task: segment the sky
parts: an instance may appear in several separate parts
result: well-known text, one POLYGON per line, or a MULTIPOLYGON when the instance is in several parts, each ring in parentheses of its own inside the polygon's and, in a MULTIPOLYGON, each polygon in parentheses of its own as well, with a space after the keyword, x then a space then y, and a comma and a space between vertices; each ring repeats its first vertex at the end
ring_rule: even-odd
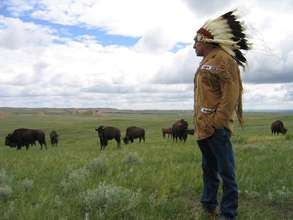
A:
POLYGON ((208 1, 190 0, 34 0, 0 0, 0 107, 103 108, 136 109, 193 109, 193 78, 198 65, 202 58, 197 57, 192 47, 195 34, 207 19, 213 19, 230 10, 237 8, 246 25, 254 48, 246 54, 248 66, 241 74, 244 85, 244 110, 284 110, 293 109, 293 29, 289 22, 293 20, 293 5, 291 0, 245 0, 212 0, 208 1))

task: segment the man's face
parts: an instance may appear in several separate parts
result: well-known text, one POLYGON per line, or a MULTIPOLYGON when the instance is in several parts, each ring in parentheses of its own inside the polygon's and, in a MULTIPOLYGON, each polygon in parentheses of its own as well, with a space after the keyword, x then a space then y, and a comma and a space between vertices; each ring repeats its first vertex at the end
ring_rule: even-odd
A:
POLYGON ((194 38, 194 43, 193 48, 194 48, 197 55, 198 56, 203 56, 204 43, 203 42, 197 41, 197 37, 194 38))

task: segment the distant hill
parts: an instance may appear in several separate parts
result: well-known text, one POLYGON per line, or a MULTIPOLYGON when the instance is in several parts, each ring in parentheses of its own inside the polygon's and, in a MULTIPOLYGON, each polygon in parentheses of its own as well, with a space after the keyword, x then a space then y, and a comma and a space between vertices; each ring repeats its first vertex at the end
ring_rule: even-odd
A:
POLYGON ((123 109, 107 108, 18 108, 4 107, 0 107, 0 112, 6 113, 19 114, 76 114, 89 115, 106 114, 104 113, 113 114, 164 114, 168 113, 173 114, 191 114, 193 110, 127 110, 123 109))
MULTIPOLYGON (((190 114, 194 111, 192 110, 138 110, 125 109, 107 108, 22 108, 4 107, 0 107, 0 112, 6 113, 25 114, 64 114, 94 114, 92 115, 99 114, 109 113, 124 114, 167 114, 165 113, 172 114, 190 114)), ((271 113, 282 113, 293 114, 293 109, 291 110, 252 110, 250 109, 245 111, 250 113, 253 112, 258 113, 262 112, 271 113)))

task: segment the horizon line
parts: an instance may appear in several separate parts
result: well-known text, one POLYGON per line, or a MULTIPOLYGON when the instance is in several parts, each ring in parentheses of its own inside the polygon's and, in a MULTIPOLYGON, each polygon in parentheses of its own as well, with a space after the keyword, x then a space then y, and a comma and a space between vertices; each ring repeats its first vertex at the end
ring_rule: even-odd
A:
MULTIPOLYGON (((13 107, 3 106, 5 107, 0 106, 0 109, 30 109, 34 110, 41 109, 85 109, 92 110, 97 109, 95 110, 104 109, 122 111, 193 111, 193 109, 129 109, 110 107, 13 107)), ((293 112, 293 109, 253 109, 249 108, 251 109, 244 109, 244 112, 286 112, 293 112)))

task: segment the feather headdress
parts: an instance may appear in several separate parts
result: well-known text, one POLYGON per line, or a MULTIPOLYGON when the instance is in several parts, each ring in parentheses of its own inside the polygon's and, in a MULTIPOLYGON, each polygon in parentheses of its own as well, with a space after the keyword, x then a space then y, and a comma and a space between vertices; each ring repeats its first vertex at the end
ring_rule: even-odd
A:
POLYGON ((239 21, 239 17, 235 14, 236 10, 233 10, 213 20, 208 20, 197 32, 196 40, 208 43, 215 43, 217 44, 235 59, 239 65, 244 66, 246 63, 246 59, 240 50, 247 50, 251 49, 252 44, 248 42, 247 35, 245 32, 245 27, 243 22, 239 21))

